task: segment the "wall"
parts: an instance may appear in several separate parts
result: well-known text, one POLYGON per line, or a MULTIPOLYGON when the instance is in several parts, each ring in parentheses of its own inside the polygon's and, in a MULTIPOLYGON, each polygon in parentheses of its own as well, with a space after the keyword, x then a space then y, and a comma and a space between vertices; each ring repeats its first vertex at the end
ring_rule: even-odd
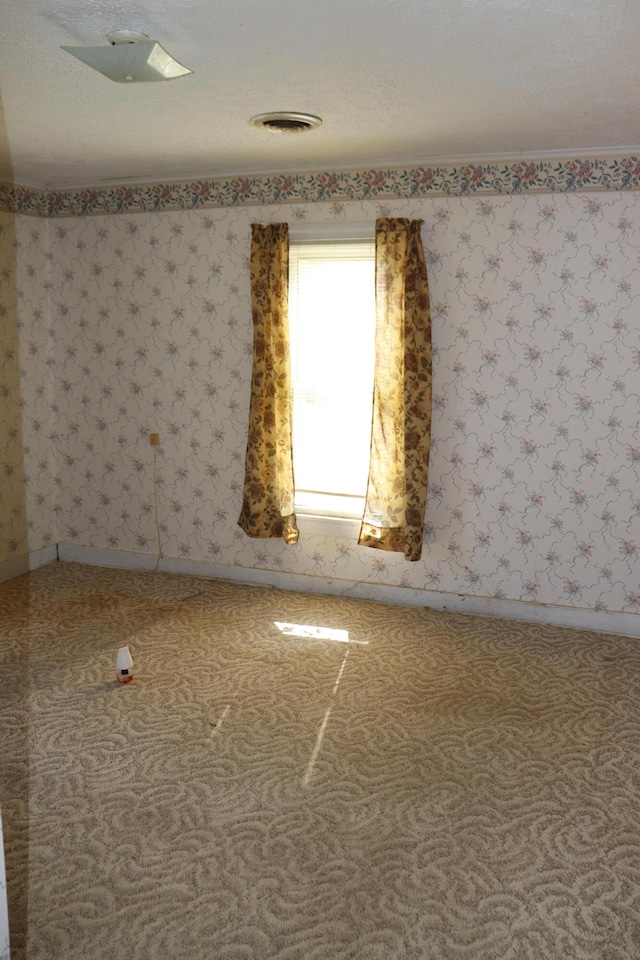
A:
POLYGON ((640 358, 640 194, 570 194, 312 203, 74 218, 51 221, 51 292, 55 339, 57 498, 61 543, 148 556, 155 553, 154 452, 146 439, 150 430, 161 434, 157 465, 159 532, 164 556, 214 564, 217 572, 238 568, 326 578, 338 592, 357 580, 359 596, 383 596, 386 586, 597 610, 639 612, 640 588, 637 566, 640 537, 640 463, 638 369, 640 358), (251 363, 251 336, 247 261, 251 220, 372 221, 379 213, 423 218, 433 303, 435 363, 433 446, 425 549, 421 563, 329 538, 307 537, 294 546, 247 539, 236 525, 241 499, 251 363))
POLYGON ((2 479, 0 491, 0 580, 4 572, 13 575, 28 568, 27 554, 33 558, 56 542, 53 506, 51 433, 53 429, 51 347, 47 293, 48 282, 47 239, 49 225, 39 220, 0 212, 0 406, 0 468, 2 479))

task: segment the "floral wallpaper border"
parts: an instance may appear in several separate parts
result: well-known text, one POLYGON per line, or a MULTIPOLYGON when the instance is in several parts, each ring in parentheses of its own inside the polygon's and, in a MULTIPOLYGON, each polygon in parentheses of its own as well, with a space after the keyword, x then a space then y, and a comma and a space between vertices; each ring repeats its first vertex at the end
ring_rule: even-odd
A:
POLYGON ((565 192, 604 190, 619 191, 640 189, 640 158, 633 156, 602 159, 576 159, 485 164, 475 163, 352 171, 244 176, 165 183, 135 184, 54 191, 0 184, 0 210, 41 217, 51 217, 198 209, 255 204, 356 200, 403 199, 429 197, 565 192))

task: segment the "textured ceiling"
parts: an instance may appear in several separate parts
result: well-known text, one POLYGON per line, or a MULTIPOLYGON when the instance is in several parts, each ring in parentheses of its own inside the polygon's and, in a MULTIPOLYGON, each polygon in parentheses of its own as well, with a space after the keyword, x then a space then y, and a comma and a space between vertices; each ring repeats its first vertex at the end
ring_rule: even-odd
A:
POLYGON ((637 0, 398 0, 225 0, 216 4, 206 0, 3 0, 0 42, 0 179, 26 185, 57 187, 251 173, 263 173, 454 161, 640 152, 639 56, 640 6, 637 0), (110 81, 60 49, 61 45, 98 45, 116 28, 146 32, 195 73, 166 83, 125 85, 110 81), (306 134, 270 134, 248 125, 250 116, 274 110, 304 111, 323 117, 323 127, 306 134))

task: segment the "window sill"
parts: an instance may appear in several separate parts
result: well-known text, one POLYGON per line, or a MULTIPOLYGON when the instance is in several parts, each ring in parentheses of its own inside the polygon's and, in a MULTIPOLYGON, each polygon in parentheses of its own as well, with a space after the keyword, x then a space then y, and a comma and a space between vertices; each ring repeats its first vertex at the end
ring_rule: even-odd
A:
POLYGON ((357 542, 360 530, 361 523, 360 519, 334 517, 319 515, 297 513, 296 518, 300 533, 304 534, 343 539, 357 542))

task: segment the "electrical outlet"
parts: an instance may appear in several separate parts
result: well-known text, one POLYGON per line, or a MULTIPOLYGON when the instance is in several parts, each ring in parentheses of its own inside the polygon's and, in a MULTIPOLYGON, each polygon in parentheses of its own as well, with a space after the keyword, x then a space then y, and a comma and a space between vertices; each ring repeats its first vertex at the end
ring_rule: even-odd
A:
POLYGON ((160 437, 158 433, 149 433, 149 441, 150 445, 154 446, 158 446, 160 443, 160 437))

